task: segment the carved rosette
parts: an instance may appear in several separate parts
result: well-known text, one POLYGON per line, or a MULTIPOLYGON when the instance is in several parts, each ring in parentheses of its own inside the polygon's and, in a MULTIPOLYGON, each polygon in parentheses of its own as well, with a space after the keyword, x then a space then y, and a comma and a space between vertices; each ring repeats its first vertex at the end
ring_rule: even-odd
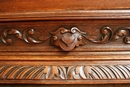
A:
POLYGON ((84 39, 83 35, 87 34, 85 33, 87 32, 83 32, 78 29, 79 28, 74 27, 70 29, 71 30, 64 28, 60 28, 54 32, 51 32, 52 36, 53 34, 52 39, 52 43, 57 46, 61 48, 63 49, 61 50, 68 51, 69 51, 75 48, 76 47, 81 46, 79 45, 84 45, 85 43, 84 44, 84 39))

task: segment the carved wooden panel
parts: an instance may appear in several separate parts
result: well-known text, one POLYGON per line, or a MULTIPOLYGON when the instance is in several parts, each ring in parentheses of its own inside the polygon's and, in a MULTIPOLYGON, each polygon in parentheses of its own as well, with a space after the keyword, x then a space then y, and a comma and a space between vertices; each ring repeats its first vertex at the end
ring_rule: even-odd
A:
POLYGON ((129 60, 130 41, 129 36, 130 24, 129 20, 122 20, 117 22, 117 20, 85 20, 67 21, 63 20, 59 21, 55 21, 49 20, 51 21, 44 21, 22 22, 4 22, 0 24, 0 64, 0 83, 21 83, 52 84, 59 84, 60 80, 62 84, 91 84, 96 83, 94 84, 107 83, 129 83, 130 73, 130 65, 129 61, 125 63, 124 61, 129 60))
POLYGON ((130 83, 130 20, 130 10, 129 12, 130 4, 129 6, 130 0, 79 0, 30 0, 1 0, 0 3, 0 87, 2 83, 3 84, 76 84, 86 84, 85 87, 88 87, 88 84, 94 84, 98 86, 97 84, 121 84, 130 83))
POLYGON ((130 78, 130 68, 129 61, 125 61, 120 63, 117 61, 93 61, 93 63, 92 63, 89 61, 80 61, 82 62, 75 61, 69 62, 71 61, 64 62, 64 64, 62 63, 63 61, 56 62, 52 61, 49 62, 45 61, 26 61, 22 63, 23 62, 18 61, 10 62, 11 61, 7 61, 5 62, 1 62, 0 67, 0 83, 13 83, 15 80, 15 83, 28 83, 33 81, 34 83, 39 84, 39 80, 41 85, 42 84, 45 82, 47 84, 61 84, 57 82, 61 82, 67 84, 82 84, 80 83, 90 84, 94 82, 94 84, 105 83, 107 80, 111 82, 107 82, 108 83, 128 83, 130 78))
POLYGON ((81 20, 77 21, 51 21, 45 22, 47 21, 31 22, 26 23, 22 22, 17 22, 11 23, 9 22, 0 24, 0 36, 1 34, 0 43, 1 47, 0 48, 1 51, 30 51, 64 51, 102 51, 102 49, 106 51, 109 51, 130 50, 129 45, 130 41, 129 43, 129 21, 127 20, 122 20, 118 22, 115 20, 90 20, 80 21, 81 20), (35 46, 35 50, 32 49, 34 49, 33 46, 35 46), (23 47, 26 47, 26 49, 23 49, 23 47), (93 21, 96 23, 94 24, 93 25, 93 21), (12 47, 15 46, 15 48, 12 47), (75 32, 72 31, 74 30, 75 32), (2 48, 4 47, 5 49, 2 48), (125 25, 124 23, 125 21, 125 25))
POLYGON ((60 80, 58 79, 65 80, 104 80, 108 79, 108 80, 112 79, 113 80, 117 80, 130 79, 130 65, 68 65, 56 66, 52 65, 46 66, 25 66, 11 65, 13 66, 5 65, 1 65, 0 68, 0 73, 1 71, 0 78, 1 79, 11 79, 15 80, 16 79, 27 80, 31 79, 35 80, 42 79, 47 79, 52 80, 50 79, 56 80, 60 80))

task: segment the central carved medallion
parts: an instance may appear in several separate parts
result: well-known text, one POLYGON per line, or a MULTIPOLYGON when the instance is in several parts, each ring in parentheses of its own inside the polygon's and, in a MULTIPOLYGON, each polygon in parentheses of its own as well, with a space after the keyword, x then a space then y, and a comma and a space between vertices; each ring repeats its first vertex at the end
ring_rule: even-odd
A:
POLYGON ((86 34, 86 32, 83 32, 78 29, 79 28, 74 27, 73 26, 70 30, 65 28, 60 28, 54 32, 51 32, 52 36, 53 34, 52 39, 52 43, 57 46, 61 47, 63 50, 68 51, 69 51, 75 48, 76 47, 81 46, 79 45, 84 45, 85 43, 84 42, 84 38, 85 37, 81 36, 86 34))

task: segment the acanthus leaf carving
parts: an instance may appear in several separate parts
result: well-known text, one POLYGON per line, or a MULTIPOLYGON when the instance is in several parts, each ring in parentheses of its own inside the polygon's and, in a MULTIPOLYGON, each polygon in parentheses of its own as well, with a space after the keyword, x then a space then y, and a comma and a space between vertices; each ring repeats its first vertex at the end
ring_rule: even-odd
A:
POLYGON ((10 65, 1 65, 0 68, 0 79, 9 80, 7 79, 20 80, 31 80, 29 79, 38 80, 70 80, 121 80, 130 79, 130 66, 129 64, 121 65, 117 64, 119 65, 114 64, 116 65, 58 65, 40 66, 28 66, 10 65))

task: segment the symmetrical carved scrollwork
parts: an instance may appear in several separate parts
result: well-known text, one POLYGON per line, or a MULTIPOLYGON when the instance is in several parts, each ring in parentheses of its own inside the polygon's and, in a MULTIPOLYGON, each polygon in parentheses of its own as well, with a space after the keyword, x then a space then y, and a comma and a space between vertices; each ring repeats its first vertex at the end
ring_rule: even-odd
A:
POLYGON ((37 79, 35 80, 42 79, 46 79, 51 80, 55 79, 55 80, 59 79, 66 80, 98 80, 116 80, 130 79, 130 65, 74 65, 76 66, 71 65, 53 66, 54 65, 46 66, 27 66, 9 65, 1 65, 0 68, 0 79, 17 79, 24 80, 37 79))
POLYGON ((108 27, 105 27, 101 28, 101 32, 100 30, 101 35, 101 39, 97 40, 96 40, 92 38, 88 37, 86 32, 82 32, 81 30, 76 27, 72 27, 71 29, 67 29, 63 27, 60 28, 53 32, 49 32, 51 33, 51 39, 50 36, 46 37, 43 38, 45 39, 40 39, 36 40, 31 36, 34 35, 35 32, 33 28, 29 28, 24 30, 22 34, 19 30, 18 30, 14 28, 9 28, 4 30, 1 35, 1 39, 3 43, 8 44, 12 44, 13 41, 14 40, 8 37, 9 35, 13 35, 19 39, 20 39, 26 42, 27 43, 41 43, 50 38, 51 42, 51 44, 54 43, 52 44, 61 48, 61 49, 65 51, 69 51, 75 48, 75 47, 79 47, 79 46, 87 44, 86 41, 90 41, 97 44, 103 44, 108 42, 112 40, 116 40, 119 39, 119 38, 124 36, 123 42, 126 43, 130 43, 130 27, 123 27, 114 32, 113 32, 112 28, 108 27))
POLYGON ((87 34, 85 33, 87 32, 82 32, 76 27, 72 27, 74 28, 69 29, 71 30, 63 28, 59 28, 57 31, 53 32, 50 33, 53 35, 52 38, 52 43, 57 46, 58 46, 64 50, 67 51, 73 50, 71 49, 75 48, 75 46, 78 47, 80 45, 84 45, 85 43, 84 44, 84 39, 83 35, 87 34))

